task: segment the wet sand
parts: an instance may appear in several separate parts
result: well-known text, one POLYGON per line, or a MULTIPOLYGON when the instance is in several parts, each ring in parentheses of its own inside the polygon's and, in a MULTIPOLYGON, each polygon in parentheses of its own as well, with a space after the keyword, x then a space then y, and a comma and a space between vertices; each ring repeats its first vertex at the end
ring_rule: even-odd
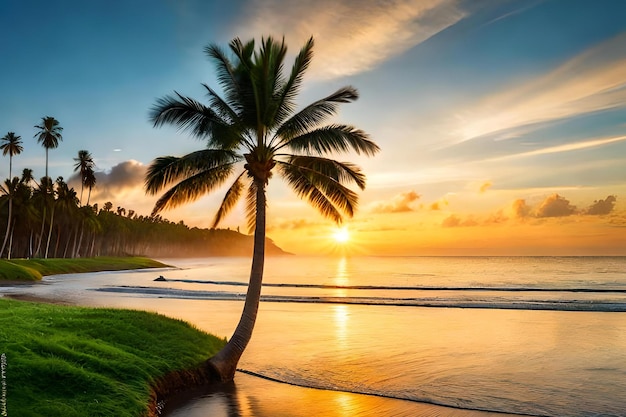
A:
POLYGON ((215 385, 174 398, 168 403, 163 413, 164 417, 304 417, 314 416, 335 417, 381 416, 416 417, 498 417, 515 416, 510 414, 465 410, 409 401, 366 395, 301 387, 269 380, 237 371, 234 383, 215 385))

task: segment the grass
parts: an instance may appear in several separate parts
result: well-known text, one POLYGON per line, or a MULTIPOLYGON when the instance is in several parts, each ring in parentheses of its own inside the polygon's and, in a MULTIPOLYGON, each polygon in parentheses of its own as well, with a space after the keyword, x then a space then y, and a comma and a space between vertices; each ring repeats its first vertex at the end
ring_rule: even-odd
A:
POLYGON ((96 258, 54 259, 26 259, 0 260, 0 281, 35 281, 40 280, 43 276, 48 275, 72 273, 85 273, 89 272, 123 270, 166 267, 169 266, 151 259, 142 257, 94 257, 96 258))
POLYGON ((223 340, 198 330, 185 322, 142 311, 65 306, 0 299, 0 353, 6 356, 5 382, 7 416, 90 417, 104 416, 137 417, 147 414, 151 396, 151 386, 169 373, 198 367, 224 345, 223 340))

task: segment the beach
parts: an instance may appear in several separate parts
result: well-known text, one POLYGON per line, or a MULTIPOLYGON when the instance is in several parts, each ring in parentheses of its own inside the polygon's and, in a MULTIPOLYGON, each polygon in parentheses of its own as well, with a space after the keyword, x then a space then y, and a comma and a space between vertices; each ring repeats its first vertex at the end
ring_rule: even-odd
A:
MULTIPOLYGON (((262 291, 270 299, 262 302, 253 338, 238 367, 262 378, 238 371, 235 381, 236 396, 218 390, 181 405, 167 415, 238 415, 243 416, 288 415, 292 416, 395 415, 471 416, 477 415, 594 416, 623 416, 626 364, 626 314, 620 311, 624 304, 624 259, 484 259, 313 259, 292 258, 267 260, 266 282, 273 285, 262 291), (445 307, 423 307, 436 299, 445 307), (412 300, 413 305, 398 305, 398 300, 412 300)), ((73 304, 144 309, 180 318, 221 337, 230 337, 242 310, 241 294, 249 266, 247 258, 166 261, 181 268, 159 270, 70 275, 49 277, 40 284, 3 289, 4 293, 22 293, 73 304), (153 281, 162 274, 166 282, 153 281)))

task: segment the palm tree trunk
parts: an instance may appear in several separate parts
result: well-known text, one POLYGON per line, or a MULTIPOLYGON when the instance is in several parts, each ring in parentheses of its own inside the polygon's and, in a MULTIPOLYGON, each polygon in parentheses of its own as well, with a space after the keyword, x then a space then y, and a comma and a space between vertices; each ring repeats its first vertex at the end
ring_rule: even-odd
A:
POLYGON ((44 233, 46 214, 46 207, 44 203, 43 212, 42 223, 37 245, 37 249, 35 251, 35 255, 36 257, 40 257, 41 246, 42 244, 44 233))
MULTIPOLYGON (((3 242, 2 247, 0 251, 0 255, 1 257, 4 252, 11 228, 12 206, 12 197, 13 196, 9 195, 9 206, 8 215, 7 228, 3 242)), ((10 255, 6 258, 10 260, 10 255)))
POLYGON ((46 154, 46 162, 45 175, 48 179, 48 149, 47 147, 45 148, 46 154))
POLYGON ((242 315, 234 333, 224 348, 207 361, 207 365, 215 378, 223 382, 231 381, 234 376, 239 360, 251 338, 257 315, 260 299, 264 266, 266 221, 266 205, 265 184, 257 180, 256 217, 256 222, 254 236, 254 245, 252 263, 249 283, 242 315))
POLYGON ((15 226, 15 218, 12 223, 10 236, 9 241, 8 251, 7 258, 9 260, 11 259, 13 243, 14 232, 15 226))
POLYGON ((50 220, 50 224, 46 247, 45 254, 45 259, 47 259, 49 250, 51 235, 52 235, 52 231, 54 215, 54 205, 52 208, 50 220))

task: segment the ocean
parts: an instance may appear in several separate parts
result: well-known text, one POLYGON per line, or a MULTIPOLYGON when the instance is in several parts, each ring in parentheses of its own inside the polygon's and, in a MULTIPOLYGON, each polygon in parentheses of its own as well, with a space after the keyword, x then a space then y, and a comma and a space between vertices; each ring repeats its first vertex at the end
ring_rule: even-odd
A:
MULTIPOLYGON (((253 338, 239 365, 244 372, 296 385, 448 406, 452 410, 475 410, 537 416, 571 417, 594 416, 626 416, 626 257, 369 257, 323 258, 293 256, 267 258, 261 307, 253 338)), ((0 292, 23 292, 89 305, 141 308, 188 320, 199 328, 227 338, 237 325, 250 266, 248 258, 163 259, 175 268, 152 270, 52 276, 44 279, 44 283, 28 287, 0 288, 0 292)))

